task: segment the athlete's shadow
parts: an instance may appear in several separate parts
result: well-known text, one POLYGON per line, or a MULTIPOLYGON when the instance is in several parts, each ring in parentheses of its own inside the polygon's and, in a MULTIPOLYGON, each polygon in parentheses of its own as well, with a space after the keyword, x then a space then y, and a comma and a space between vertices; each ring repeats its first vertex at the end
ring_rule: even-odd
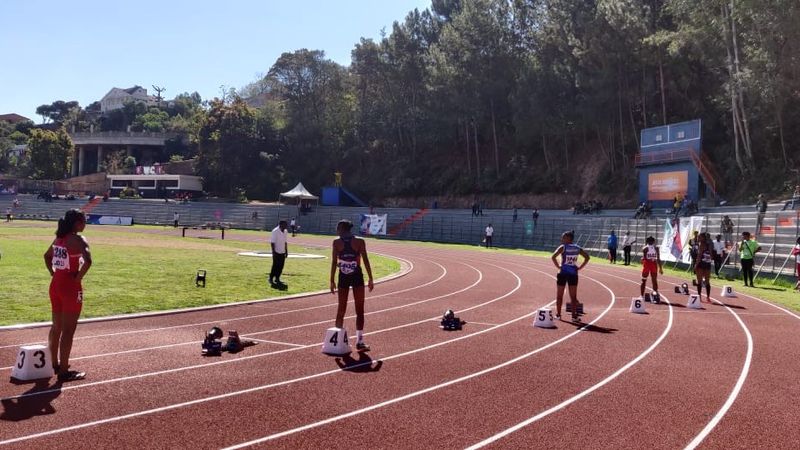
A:
POLYGON ((601 327, 593 324, 577 323, 569 321, 561 321, 567 324, 571 325, 577 328, 581 328, 586 331, 595 332, 606 334, 611 334, 619 330, 614 328, 601 327))
POLYGON ((713 303, 711 303, 715 306, 722 306, 734 309, 737 309, 746 310, 747 308, 743 306, 735 305, 716 301, 713 303))
POLYGON ((50 403, 61 394, 61 387, 62 383, 58 381, 52 386, 49 385, 49 380, 38 380, 32 388, 24 393, 22 397, 14 399, 2 399, 3 412, 0 415, 0 420, 7 421, 20 421, 27 420, 40 415, 54 414, 56 410, 50 403), (46 391, 38 395, 24 396, 30 394, 34 394, 41 391, 46 391))
POLYGON ((381 369, 383 362, 382 360, 375 361, 369 356, 367 352, 358 352, 358 359, 354 359, 350 354, 335 358, 335 361, 339 368, 346 371, 361 373, 377 372, 381 369))

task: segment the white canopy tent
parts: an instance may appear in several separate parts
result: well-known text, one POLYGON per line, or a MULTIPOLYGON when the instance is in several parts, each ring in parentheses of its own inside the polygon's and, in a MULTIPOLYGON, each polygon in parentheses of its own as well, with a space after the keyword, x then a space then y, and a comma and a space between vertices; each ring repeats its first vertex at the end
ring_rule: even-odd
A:
POLYGON ((295 187, 290 190, 286 192, 280 193, 279 200, 281 201, 285 198, 289 199, 293 199, 297 201, 298 205, 304 200, 313 200, 318 202, 319 197, 312 194, 303 186, 302 182, 299 182, 295 187))

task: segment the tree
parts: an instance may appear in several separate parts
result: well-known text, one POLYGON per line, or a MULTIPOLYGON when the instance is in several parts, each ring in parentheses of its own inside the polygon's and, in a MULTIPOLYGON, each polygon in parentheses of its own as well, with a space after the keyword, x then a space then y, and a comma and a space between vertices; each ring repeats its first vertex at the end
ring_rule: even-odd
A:
POLYGON ((70 101, 66 102, 61 100, 57 100, 49 105, 40 105, 36 110, 36 114, 42 116, 43 123, 47 123, 48 119, 54 123, 59 124, 63 124, 72 110, 79 109, 79 103, 76 101, 70 101))
POLYGON ((71 165, 71 157, 73 149, 73 143, 63 126, 56 132, 38 129, 31 130, 31 135, 28 141, 28 152, 30 159, 29 174, 30 178, 55 180, 64 178, 69 172, 71 165))

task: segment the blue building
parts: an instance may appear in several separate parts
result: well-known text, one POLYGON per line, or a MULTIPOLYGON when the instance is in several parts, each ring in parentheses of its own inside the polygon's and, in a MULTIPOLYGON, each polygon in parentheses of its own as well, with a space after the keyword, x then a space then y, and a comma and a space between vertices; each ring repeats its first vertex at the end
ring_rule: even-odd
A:
POLYGON ((636 157, 636 165, 639 170, 639 202, 650 201, 655 208, 670 207, 676 196, 687 196, 696 202, 703 198, 715 197, 719 190, 718 180, 707 158, 702 151, 702 125, 700 120, 694 120, 641 130, 640 152, 636 157))

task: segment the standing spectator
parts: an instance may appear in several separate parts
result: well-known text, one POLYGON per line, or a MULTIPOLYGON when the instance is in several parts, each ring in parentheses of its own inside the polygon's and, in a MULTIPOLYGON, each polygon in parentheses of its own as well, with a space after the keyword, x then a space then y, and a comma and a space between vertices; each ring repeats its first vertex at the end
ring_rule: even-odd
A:
POLYGON ((473 202, 472 207, 472 215, 473 217, 479 215, 477 214, 478 210, 478 206, 476 202, 473 202))
POLYGON ((537 226, 539 216, 539 212, 538 209, 534 209, 532 213, 532 217, 534 228, 537 226))
POLYGON ((756 204, 756 209, 758 214, 757 217, 757 222, 755 234, 756 236, 760 234, 762 228, 763 222, 767 209, 767 203, 765 199, 763 194, 759 194, 757 203, 756 204))
POLYGON ((515 222, 517 221, 518 215, 518 211, 516 207, 514 207, 512 213, 512 221, 515 222))
POLYGON ((11 222, 12 218, 12 209, 9 207, 7 207, 6 210, 6 222, 11 222))
POLYGON ((607 240, 607 244, 609 253, 609 259, 610 263, 615 264, 617 257, 617 246, 618 242, 617 237, 614 230, 611 230, 610 234, 607 240))
POLYGON ((477 215, 482 216, 483 216, 483 212, 482 205, 479 203, 478 202, 477 209, 477 215))
POLYGON ((726 247, 733 244, 732 237, 734 228, 734 224, 728 215, 724 215, 721 224, 721 232, 722 232, 726 247))
POLYGON ((739 249, 741 256, 742 272, 745 286, 753 287, 754 278, 753 274, 754 258, 755 254, 762 250, 757 241, 751 239, 751 234, 746 231, 742 233, 742 240, 739 245, 739 249))
POLYGON ((793 211, 798 203, 800 203, 800 185, 796 185, 792 196, 791 200, 787 201, 783 207, 782 210, 783 211, 787 209, 790 205, 793 211))
POLYGON ((795 266, 795 274, 797 278, 796 280, 795 289, 796 290, 800 289, 800 237, 798 237, 795 245, 791 253, 795 258, 796 263, 795 266))
POLYGON ((179 222, 180 216, 178 212, 177 211, 173 213, 173 218, 174 226, 176 229, 179 225, 179 222))
POLYGON ((494 231, 491 223, 489 223, 485 230, 485 244, 486 248, 490 248, 492 245, 492 241, 493 233, 494 231))
POLYGON ((272 253, 272 266, 269 277, 269 282, 272 287, 280 287, 285 285, 280 279, 288 253, 288 246, 286 233, 287 223, 285 220, 281 220, 278 225, 272 230, 270 238, 272 253))
POLYGON ((722 236, 718 234, 715 241, 713 241, 713 245, 714 255, 713 254, 715 273, 718 278, 720 276, 719 272, 725 255, 726 249, 726 244, 721 240, 722 236))
POLYGON ((624 234, 622 243, 624 255, 624 265, 626 266, 630 265, 631 259, 631 250, 632 246, 637 240, 630 236, 630 232, 626 230, 624 234))
POLYGON ((296 237, 296 231, 297 227, 295 217, 291 218, 289 225, 292 235, 292 237, 296 237))
POLYGON ((690 265, 690 271, 694 272, 697 260, 698 254, 698 249, 699 243, 698 236, 699 232, 696 230, 692 232, 692 236, 687 243, 687 245, 689 248, 691 262, 690 265))

